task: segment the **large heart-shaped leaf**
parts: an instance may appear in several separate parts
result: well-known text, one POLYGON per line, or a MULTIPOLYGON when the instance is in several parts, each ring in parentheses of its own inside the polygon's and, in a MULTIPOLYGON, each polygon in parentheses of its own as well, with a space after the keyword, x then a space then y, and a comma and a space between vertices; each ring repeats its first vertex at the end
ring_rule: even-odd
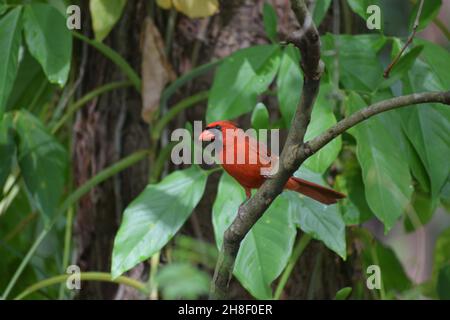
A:
POLYGON ((17 7, 4 16, 0 20, 0 78, 0 119, 1 119, 6 108, 7 99, 12 89, 16 75, 17 75, 19 54, 19 49, 21 42, 21 21, 20 17, 21 13, 21 7, 17 7))
POLYGON ((47 4, 39 3, 35 3, 25 6, 24 15, 24 22, 25 38, 29 51, 40 63, 49 81, 62 87, 66 83, 70 69, 72 49, 72 37, 70 32, 66 26, 66 18, 55 8, 47 4))
MULTIPOLYGON (((333 112, 334 103, 331 96, 333 89, 330 84, 324 83, 321 86, 311 117, 311 121, 304 138, 306 141, 314 138, 336 123, 336 118, 333 112)), ((316 172, 321 173, 325 172, 337 157, 342 147, 342 140, 340 136, 334 139, 323 148, 305 161, 304 165, 308 168, 316 172)))
POLYGON ((165 245, 182 226, 202 197, 207 179, 207 173, 194 166, 188 169, 174 172, 157 184, 150 184, 145 189, 124 211, 123 220, 115 239, 111 267, 112 276, 116 277, 133 267, 140 262, 146 260, 165 245))
MULTIPOLYGON (((285 197, 279 196, 264 214, 262 218, 255 224, 243 240, 235 263, 234 274, 245 288, 255 297, 259 299, 268 299, 272 298, 271 284, 280 274, 284 268, 291 253, 296 233, 295 227, 291 222, 290 213, 288 209, 288 202, 285 197)), ((213 223, 217 245, 221 247, 224 233, 235 217, 240 204, 244 201, 245 195, 241 186, 227 174, 223 174, 219 183, 218 194, 213 207, 213 223)))
POLYGON ((58 143, 52 135, 48 133, 44 125, 34 116, 26 111, 21 111, 16 114, 14 121, 16 131, 19 137, 18 154, 18 163, 29 195, 32 200, 33 204, 44 217, 47 222, 54 215, 64 189, 68 159, 66 150, 58 143))
POLYGON ((209 97, 207 113, 206 117, 208 122, 227 119, 232 119, 250 111, 256 104, 258 95, 264 92, 272 82, 278 70, 280 59, 280 48, 275 45, 261 45, 240 50, 225 59, 216 72, 214 80, 209 97))
MULTIPOLYGON (((399 151, 399 146, 404 141, 399 141, 403 137, 397 137, 392 135, 390 130, 385 126, 399 126, 386 116, 382 122, 381 115, 370 119, 356 126, 349 131, 357 141, 357 158, 361 166, 367 201, 371 209, 378 218, 384 223, 386 232, 391 229, 395 222, 402 214, 409 203, 413 189, 411 183, 411 178, 406 156, 399 151)), ((355 112, 366 106, 365 102, 358 94, 351 92, 346 98, 345 102, 349 113, 355 112)))
POLYGON ((299 64, 300 58, 300 54, 297 48, 290 44, 283 52, 280 64, 279 72, 277 78, 277 97, 280 105, 280 109, 285 126, 289 128, 300 100, 303 79, 299 64))
POLYGON ((92 18, 92 23, 95 36, 95 40, 102 41, 109 33, 120 18, 122 14, 124 7, 126 3, 126 0, 90 0, 89 5, 92 18))
MULTIPOLYGON (((291 213, 293 221, 298 225, 300 229, 314 238, 323 242, 327 247, 335 252, 344 259, 346 258, 345 223, 336 204, 332 205, 324 205, 314 200, 294 192, 287 192, 286 195, 289 200, 289 210, 291 213)), ((325 183, 320 175, 303 167, 294 174, 296 176, 318 184, 325 185, 325 183)))

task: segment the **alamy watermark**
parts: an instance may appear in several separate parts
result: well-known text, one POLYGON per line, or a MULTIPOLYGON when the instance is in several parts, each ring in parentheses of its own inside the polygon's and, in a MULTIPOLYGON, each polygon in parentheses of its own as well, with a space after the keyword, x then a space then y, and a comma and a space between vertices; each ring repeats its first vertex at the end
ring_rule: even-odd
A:
POLYGON ((220 164, 224 165, 237 164, 257 165, 260 169, 263 176, 269 176, 275 174, 278 170, 278 156, 280 147, 279 134, 279 129, 261 129, 257 130, 253 129, 244 130, 239 128, 210 128, 202 130, 202 121, 194 121, 193 137, 190 130, 182 128, 177 129, 173 131, 170 138, 172 142, 178 142, 173 148, 171 154, 171 159, 173 163, 177 165, 186 164, 220 164), (204 148, 202 142, 210 142, 204 148))

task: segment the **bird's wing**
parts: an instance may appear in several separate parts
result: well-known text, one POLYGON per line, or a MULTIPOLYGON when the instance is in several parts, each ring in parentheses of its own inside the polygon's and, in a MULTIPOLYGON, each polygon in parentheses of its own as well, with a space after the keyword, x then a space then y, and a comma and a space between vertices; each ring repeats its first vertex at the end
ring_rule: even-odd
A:
POLYGON ((256 154, 258 163, 261 167, 268 167, 278 161, 278 156, 274 154, 272 154, 270 150, 265 143, 264 143, 260 141, 259 142, 253 137, 249 135, 247 135, 248 139, 246 141, 246 146, 249 151, 249 154, 256 154))

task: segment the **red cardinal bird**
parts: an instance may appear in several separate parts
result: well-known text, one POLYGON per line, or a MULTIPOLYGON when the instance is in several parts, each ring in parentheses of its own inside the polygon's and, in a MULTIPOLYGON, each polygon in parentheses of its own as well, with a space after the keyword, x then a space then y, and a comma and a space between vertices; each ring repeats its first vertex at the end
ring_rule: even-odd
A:
MULTIPOLYGON (((264 144, 259 143, 252 137, 246 134, 233 123, 229 121, 218 121, 209 124, 199 136, 199 141, 210 141, 219 140, 220 144, 218 157, 223 159, 222 166, 226 172, 236 179, 245 190, 245 192, 248 200, 251 196, 251 189, 259 188, 268 177, 261 174, 261 168, 270 168, 273 161, 278 161, 278 157, 274 157, 267 154, 267 148, 264 144), (236 161, 238 152, 245 152, 245 158, 242 162, 236 161), (233 159, 232 164, 225 160, 227 152, 232 152, 233 159), (226 139, 234 140, 230 142, 226 139), (234 152, 230 149, 234 147, 234 152)), ((326 187, 295 177, 290 177, 284 188, 298 192, 324 204, 332 204, 345 197, 343 194, 326 187)))

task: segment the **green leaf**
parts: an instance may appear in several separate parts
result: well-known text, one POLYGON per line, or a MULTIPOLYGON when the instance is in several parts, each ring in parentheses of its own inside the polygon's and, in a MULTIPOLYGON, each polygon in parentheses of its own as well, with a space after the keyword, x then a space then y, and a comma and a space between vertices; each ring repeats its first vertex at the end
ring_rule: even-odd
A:
POLYGON ((103 41, 110 32, 121 16, 125 5, 127 0, 90 0, 90 11, 92 18, 93 29, 95 34, 95 39, 99 41, 103 41))
POLYGON ((0 16, 4 14, 7 10, 8 9, 8 5, 3 1, 5 0, 2 0, 0 4, 0 16))
POLYGON ((437 290, 438 295, 440 299, 445 300, 450 300, 450 265, 447 265, 440 270, 438 275, 437 290))
MULTIPOLYGON (((369 206, 376 216, 384 223, 386 232, 392 228, 396 220, 401 216, 409 202, 412 194, 411 177, 405 156, 399 152, 398 146, 400 137, 393 136, 386 128, 386 124, 394 126, 397 124, 389 124, 390 118, 378 116, 365 121, 348 132, 353 135, 357 141, 357 157, 362 169, 366 198, 369 206)), ((346 98, 345 102, 349 113, 353 113, 365 107, 365 103, 358 94, 351 92, 346 98)))
MULTIPOLYGON (((338 48, 339 68, 340 81, 346 89, 358 91, 371 92, 383 81, 383 69, 376 55, 379 50, 383 47, 386 42, 386 38, 380 35, 375 34, 363 35, 335 35, 327 34, 321 38, 323 48, 323 52, 332 51, 338 48)), ((323 59, 328 69, 333 75, 336 70, 334 70, 334 55, 323 55, 323 59)))
POLYGON ((421 58, 425 61, 432 72, 438 79, 440 83, 443 90, 450 88, 450 72, 447 71, 450 70, 450 52, 443 47, 433 43, 420 38, 418 38, 413 41, 418 45, 422 45, 423 47, 421 58))
POLYGON ((15 129, 19 137, 18 150, 18 162, 25 184, 27 192, 34 206, 43 216, 47 223, 54 215, 64 190, 67 164, 68 164, 67 152, 55 139, 47 130, 40 120, 27 111, 21 111, 16 113, 14 121, 15 125, 15 129))
POLYGON ((2 118, 0 118, 0 174, 0 194, 3 194, 3 187, 5 183, 7 178, 11 172, 12 167, 14 159, 15 151, 15 143, 14 138, 12 132, 12 118, 8 113, 2 118))
POLYGON ((313 20, 316 26, 318 26, 320 25, 328 10, 330 6, 331 2, 331 0, 320 0, 322 1, 317 1, 316 0, 313 14, 313 20))
POLYGON ((273 43, 277 42, 277 15, 275 10, 272 5, 268 4, 269 3, 264 3, 263 10, 263 22, 265 30, 266 33, 268 37, 273 43))
MULTIPOLYGON (((312 112, 310 125, 308 127, 305 136, 305 141, 311 140, 325 131, 335 124, 336 124, 336 119, 333 110, 334 103, 332 99, 333 88, 331 84, 323 83, 321 86, 314 108, 312 112)), ((340 136, 334 139, 323 148, 305 161, 304 165, 311 170, 320 173, 324 173, 337 157, 342 147, 342 140, 340 136)))
POLYGON ((386 10, 391 9, 389 2, 384 1, 380 0, 347 0, 347 2, 352 11, 362 18, 365 26, 367 20, 372 13, 370 15, 367 11, 367 8, 372 5, 376 5, 376 6, 380 7, 381 15, 381 29, 383 30, 385 24, 389 23, 385 20, 388 20, 391 16, 383 14, 386 10))
POLYGON ((216 73, 208 101, 207 115, 206 117, 208 122, 228 119, 232 119, 250 111, 256 104, 258 95, 264 92, 272 82, 278 70, 280 59, 280 48, 275 45, 261 45, 240 50, 225 59, 225 60, 219 67, 216 73))
POLYGON ((210 279, 208 274, 196 268, 189 264, 181 263, 171 264, 167 265, 160 270, 156 277, 156 281, 161 288, 164 299, 174 300, 172 299, 197 299, 203 295, 207 295, 209 289, 210 279))
POLYGON ((406 208, 404 224, 406 232, 411 232, 423 226, 428 223, 431 219, 434 213, 439 202, 437 198, 433 198, 430 194, 425 192, 419 188, 416 187, 416 189, 412 195, 411 201, 411 205, 406 208))
POLYGON ((384 246, 380 243, 373 240, 371 242, 366 244, 366 247, 363 251, 363 259, 365 263, 365 269, 370 265, 376 265, 380 266, 382 283, 386 292, 403 292, 411 287, 411 282, 404 270, 394 251, 390 248, 384 246))
POLYGON ((280 107, 280 110, 286 127, 290 127, 291 123, 300 100, 300 97, 302 89, 303 79, 299 64, 300 64, 300 54, 298 49, 291 44, 289 44, 282 53, 279 72, 277 78, 277 96, 280 107))
POLYGON ((257 104, 252 113, 251 119, 252 127, 257 130, 260 129, 267 129, 269 126, 269 113, 266 107, 262 102, 258 103, 257 104))
POLYGON ((367 12, 367 8, 369 4, 369 1, 367 0, 347 0, 347 2, 351 9, 362 18, 362 19, 367 20, 368 15, 367 12))
POLYGON ((421 190, 426 193, 430 193, 431 188, 430 184, 430 180, 426 169, 417 152, 412 144, 408 139, 404 133, 405 139, 406 153, 408 158, 410 169, 412 174, 419 184, 416 188, 420 187, 421 190))
POLYGON ((335 300, 345 300, 349 297, 352 292, 352 288, 350 287, 346 287, 341 289, 336 293, 335 298, 335 300))
MULTIPOLYGON (((346 256, 345 225, 344 221, 340 213, 337 205, 324 205, 303 195, 289 191, 285 194, 289 201, 289 211, 291 212, 293 221, 297 224, 300 229, 314 238, 322 242, 330 249, 335 252, 345 260, 346 256)), ((300 177, 309 181, 323 185, 325 184, 321 175, 310 171, 303 167, 295 173, 295 176, 300 177)))
MULTIPOLYGON (((450 173, 450 166, 448 160, 450 157, 450 139, 448 139, 448 128, 450 128, 450 111, 445 106, 437 104, 423 104, 419 106, 411 106, 407 108, 403 108, 399 110, 402 121, 402 127, 422 162, 427 172, 430 182, 431 194, 434 199, 438 196, 446 180, 450 173)), ((449 89, 441 84, 439 79, 428 65, 419 59, 415 61, 414 67, 410 71, 407 78, 403 82, 404 94, 429 91, 444 91, 449 89)))
POLYGON ((122 222, 114 242, 111 271, 114 278, 150 257, 164 246, 182 226, 202 197, 207 179, 206 173, 194 166, 188 169, 175 172, 166 177, 158 184, 151 184, 125 209, 122 222))
MULTIPOLYGON (((24 257, 23 254, 30 248, 30 244, 34 242, 38 230, 37 219, 29 220, 32 209, 29 205, 27 197, 23 190, 17 186, 13 188, 8 197, 4 197, 0 202, 0 234, 3 236, 0 245, 1 258, 0 269, 1 274, 8 275, 12 274, 24 257), (21 229, 14 237, 11 237, 12 232, 19 227, 21 221, 28 221, 29 223, 26 228, 21 229), (4 205, 5 200, 9 205, 4 205)), ((37 264, 35 259, 31 259, 30 263, 16 283, 15 287, 11 293, 13 297, 26 289, 30 284, 39 281, 38 277, 42 275, 43 272, 47 273, 48 269, 44 271, 37 264)), ((3 292, 9 281, 9 277, 0 277, 0 290, 3 292)), ((40 299, 38 295, 29 297, 33 299, 40 299)))
MULTIPOLYGON (((268 299, 272 298, 271 284, 280 274, 286 265, 292 250, 296 233, 295 227, 291 222, 287 199, 280 195, 273 203, 245 237, 240 247, 235 264, 234 273, 243 286, 255 297, 259 299, 268 299)), ((216 240, 219 248, 222 244, 223 234, 236 216, 238 208, 245 198, 244 190, 232 177, 224 172, 219 183, 218 194, 213 207, 213 223, 216 240)))
MULTIPOLYGON (((426 28, 429 24, 439 13, 442 2, 441 0, 426 0, 424 2, 422 10, 419 21, 419 25, 417 31, 420 31, 426 28)), ((410 15, 410 19, 409 28, 412 30, 417 14, 418 8, 419 8, 420 0, 415 2, 416 3, 411 14, 410 15)))
POLYGON ((49 81, 63 87, 67 81, 70 69, 72 50, 72 37, 70 32, 66 26, 66 19, 57 9, 49 5, 41 3, 33 3, 25 6, 24 15, 24 22, 25 38, 29 51, 41 65, 49 81))
POLYGON ((17 73, 18 68, 19 50, 21 42, 21 30, 22 26, 20 17, 21 13, 21 7, 17 7, 4 16, 0 18, 0 76, 0 119, 1 119, 6 108, 6 103, 13 86, 17 73))
POLYGON ((441 194, 441 203, 447 211, 448 212, 450 213, 450 176, 442 189, 441 194))
MULTIPOLYGON (((346 226, 352 226, 357 225, 361 223, 361 214, 358 209, 356 205, 350 200, 349 194, 347 186, 347 182, 343 175, 336 176, 334 188, 348 196, 346 198, 342 199, 337 203, 339 208, 346 226)), ((362 180, 359 186, 360 188, 362 185, 362 180)))

